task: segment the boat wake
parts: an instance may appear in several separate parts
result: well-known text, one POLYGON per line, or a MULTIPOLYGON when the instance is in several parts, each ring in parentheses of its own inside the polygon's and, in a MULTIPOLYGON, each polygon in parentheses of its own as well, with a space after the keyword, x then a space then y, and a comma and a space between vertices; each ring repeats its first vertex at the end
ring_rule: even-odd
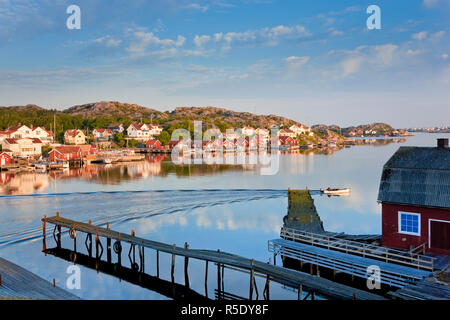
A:
MULTIPOLYGON (((51 216, 57 211, 66 218, 84 222, 91 220, 93 224, 104 226, 107 222, 111 225, 118 225, 125 222, 161 215, 166 215, 183 212, 188 213, 196 209, 240 202, 287 197, 287 190, 263 189, 234 189, 230 190, 216 189, 206 190, 171 190, 137 191, 88 192, 78 193, 40 194, 13 196, 0 196, 0 247, 10 246, 19 243, 36 241, 43 238, 41 219, 44 215, 51 216)), ((53 230, 48 227, 46 231, 47 236, 51 234, 53 230)))

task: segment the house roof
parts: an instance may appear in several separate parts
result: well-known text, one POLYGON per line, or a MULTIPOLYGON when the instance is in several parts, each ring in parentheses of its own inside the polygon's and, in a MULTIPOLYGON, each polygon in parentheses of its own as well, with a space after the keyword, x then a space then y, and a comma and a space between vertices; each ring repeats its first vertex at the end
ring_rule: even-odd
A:
POLYGON ((81 148, 78 146, 56 146, 58 147, 54 147, 52 151, 55 151, 63 154, 72 153, 77 153, 81 151, 81 148))
POLYGON ((17 144, 19 143, 18 140, 30 140, 34 143, 42 144, 42 141, 40 139, 36 138, 19 138, 21 139, 15 138, 7 138, 3 140, 5 141, 9 144, 17 144))
POLYGON ((103 132, 107 133, 112 134, 111 130, 110 129, 98 128, 100 129, 95 129, 92 131, 103 133, 103 132))
POLYGON ((77 136, 79 132, 83 132, 81 130, 77 129, 72 129, 68 130, 64 133, 66 134, 73 137, 77 136))
POLYGON ((400 147, 384 166, 381 178, 378 197, 378 201, 392 203, 422 206, 450 208, 450 148, 412 147, 400 147))

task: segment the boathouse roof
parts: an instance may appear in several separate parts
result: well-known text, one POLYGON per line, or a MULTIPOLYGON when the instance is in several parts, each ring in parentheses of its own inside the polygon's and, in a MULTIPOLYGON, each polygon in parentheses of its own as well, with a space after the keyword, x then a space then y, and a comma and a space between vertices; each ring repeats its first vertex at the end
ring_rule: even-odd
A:
POLYGON ((390 158, 383 168, 379 190, 378 201, 382 202, 400 204, 421 206, 450 208, 450 149, 447 147, 400 147, 396 153, 390 158))

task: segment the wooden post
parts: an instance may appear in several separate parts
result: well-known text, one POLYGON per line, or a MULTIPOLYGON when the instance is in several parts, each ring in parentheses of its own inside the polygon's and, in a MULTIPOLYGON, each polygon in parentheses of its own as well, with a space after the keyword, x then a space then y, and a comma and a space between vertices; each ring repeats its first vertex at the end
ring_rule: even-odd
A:
POLYGON ((274 254, 274 265, 276 265, 276 258, 277 254, 275 252, 274 254))
POLYGON ((173 283, 174 281, 174 276, 175 260, 175 250, 176 246, 174 243, 172 249, 173 251, 172 256, 171 273, 171 277, 173 283))
POLYGON ((57 228, 58 232, 57 239, 58 239, 57 242, 57 247, 60 248, 61 248, 61 227, 59 224, 57 228))
MULTIPOLYGON (((188 269, 188 265, 189 259, 186 255, 185 258, 184 269, 185 281, 185 285, 188 289, 189 287, 189 282, 188 269)), ((188 250, 189 246, 187 242, 185 242, 184 247, 185 250, 188 250)))
POLYGON ((316 273, 319 278, 320 276, 320 274, 319 265, 316 265, 316 273))
POLYGON ((205 295, 207 299, 208 297, 207 283, 208 275, 208 260, 206 260, 205 278, 205 295))
MULTIPOLYGON (((222 296, 221 289, 221 277, 220 268, 220 264, 218 261, 217 266, 217 280, 218 300, 220 300, 222 296)), ((218 249, 218 253, 220 254, 220 249, 218 249)))
POLYGON ((43 251, 47 250, 46 249, 46 222, 45 218, 46 220, 46 215, 44 215, 44 219, 42 220, 43 234, 43 251))
POLYGON ((302 294, 302 284, 300 284, 298 290, 298 300, 301 300, 302 294))
POLYGON ((254 272, 253 266, 254 262, 252 258, 251 262, 250 279, 250 283, 249 296, 249 300, 252 300, 253 292, 253 284, 254 280, 253 282, 254 272))
POLYGON ((311 300, 315 300, 316 298, 315 292, 313 290, 312 295, 312 296, 311 300))
POLYGON ((159 277, 159 250, 156 250, 156 260, 157 274, 158 279, 159 277))
POLYGON ((266 300, 270 300, 270 278, 268 274, 267 273, 266 284, 266 290, 265 288, 266 294, 266 300))
POLYGON ((144 246, 141 247, 142 251, 142 263, 141 261, 142 268, 142 272, 145 273, 145 257, 144 246))
POLYGON ((99 238, 97 232, 95 237, 96 247, 96 259, 99 259, 99 238))
POLYGON ((111 254, 111 238, 107 238, 107 262, 110 263, 111 263, 112 259, 111 254))
POLYGON ((73 232, 74 248, 74 252, 78 251, 77 250, 76 235, 75 226, 73 226, 73 232))
POLYGON ((57 279, 53 278, 53 287, 56 287, 56 280, 57 279))
POLYGON ((313 265, 314 264, 310 263, 310 274, 313 275, 313 265))

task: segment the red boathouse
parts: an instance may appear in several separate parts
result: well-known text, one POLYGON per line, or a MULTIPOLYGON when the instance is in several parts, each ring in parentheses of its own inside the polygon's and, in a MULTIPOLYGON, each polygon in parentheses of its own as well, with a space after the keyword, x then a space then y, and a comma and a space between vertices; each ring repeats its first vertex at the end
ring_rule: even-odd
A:
POLYGON ((450 150, 448 146, 448 139, 438 139, 438 147, 400 147, 384 166, 379 189, 378 201, 382 203, 382 238, 383 246, 392 248, 409 250, 423 246, 426 252, 450 255, 450 150))

